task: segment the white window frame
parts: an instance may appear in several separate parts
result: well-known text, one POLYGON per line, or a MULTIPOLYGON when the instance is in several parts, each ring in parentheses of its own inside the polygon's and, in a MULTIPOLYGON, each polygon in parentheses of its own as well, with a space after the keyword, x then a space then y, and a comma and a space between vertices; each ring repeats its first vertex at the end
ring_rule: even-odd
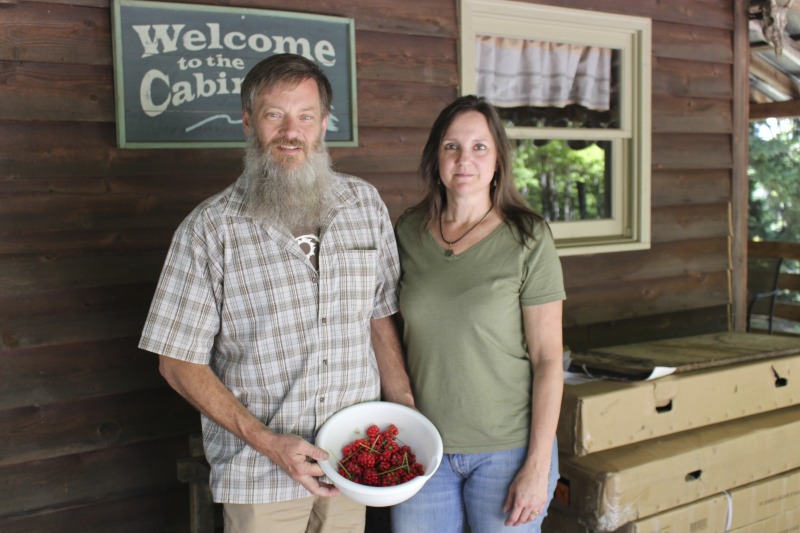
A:
POLYGON ((561 256, 638 250, 650 248, 651 98, 651 20, 646 18, 532 4, 507 0, 459 0, 460 30, 460 91, 461 95, 476 94, 475 35, 498 36, 612 48, 620 51, 620 127, 593 130, 543 127, 507 127, 507 133, 511 139, 586 139, 589 130, 593 140, 609 141, 612 147, 612 211, 610 219, 550 223, 558 251, 561 256))

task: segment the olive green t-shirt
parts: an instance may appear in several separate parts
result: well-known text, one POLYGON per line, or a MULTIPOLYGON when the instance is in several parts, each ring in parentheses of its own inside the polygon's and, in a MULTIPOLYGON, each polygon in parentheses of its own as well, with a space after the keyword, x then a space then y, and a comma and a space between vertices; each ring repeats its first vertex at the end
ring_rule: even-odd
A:
POLYGON ((480 453, 518 448, 528 445, 531 409, 532 369, 524 336, 522 306, 534 306, 565 298, 561 267, 549 229, 542 221, 535 228, 535 241, 524 247, 515 237, 517 231, 504 223, 478 243, 463 253, 448 257, 427 229, 420 235, 421 216, 412 213, 401 218, 396 228, 401 266, 400 307, 404 322, 403 335, 416 405, 436 426, 443 438, 445 453, 480 453))

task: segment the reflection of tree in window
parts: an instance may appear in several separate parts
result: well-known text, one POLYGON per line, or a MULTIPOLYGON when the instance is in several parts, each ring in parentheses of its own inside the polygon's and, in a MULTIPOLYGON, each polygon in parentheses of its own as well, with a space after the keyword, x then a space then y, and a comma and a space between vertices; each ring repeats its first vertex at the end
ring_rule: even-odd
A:
POLYGON ((549 221, 568 221, 609 218, 610 214, 610 181, 607 171, 610 167, 610 152, 593 143, 574 149, 571 145, 572 141, 556 140, 544 141, 525 139, 512 140, 513 154, 513 170, 516 184, 533 209, 539 212, 549 221))

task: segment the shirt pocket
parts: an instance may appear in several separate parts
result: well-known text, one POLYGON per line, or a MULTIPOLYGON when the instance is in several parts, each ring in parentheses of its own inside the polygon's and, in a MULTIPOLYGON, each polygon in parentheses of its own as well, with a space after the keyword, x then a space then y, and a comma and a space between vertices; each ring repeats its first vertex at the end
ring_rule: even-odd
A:
POLYGON ((347 250, 340 254, 339 263, 340 277, 342 290, 340 295, 343 315, 351 317, 356 316, 367 319, 371 318, 375 301, 377 264, 378 256, 377 250, 371 249, 363 249, 361 250, 347 250))

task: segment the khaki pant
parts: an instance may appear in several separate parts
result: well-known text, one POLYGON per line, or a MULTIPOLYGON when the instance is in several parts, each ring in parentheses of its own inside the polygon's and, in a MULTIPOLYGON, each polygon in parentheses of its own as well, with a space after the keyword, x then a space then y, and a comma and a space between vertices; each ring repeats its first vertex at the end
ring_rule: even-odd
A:
POLYGON ((366 521, 366 507, 340 495, 332 498, 310 497, 285 502, 265 504, 224 504, 224 533, 363 533, 366 521))

